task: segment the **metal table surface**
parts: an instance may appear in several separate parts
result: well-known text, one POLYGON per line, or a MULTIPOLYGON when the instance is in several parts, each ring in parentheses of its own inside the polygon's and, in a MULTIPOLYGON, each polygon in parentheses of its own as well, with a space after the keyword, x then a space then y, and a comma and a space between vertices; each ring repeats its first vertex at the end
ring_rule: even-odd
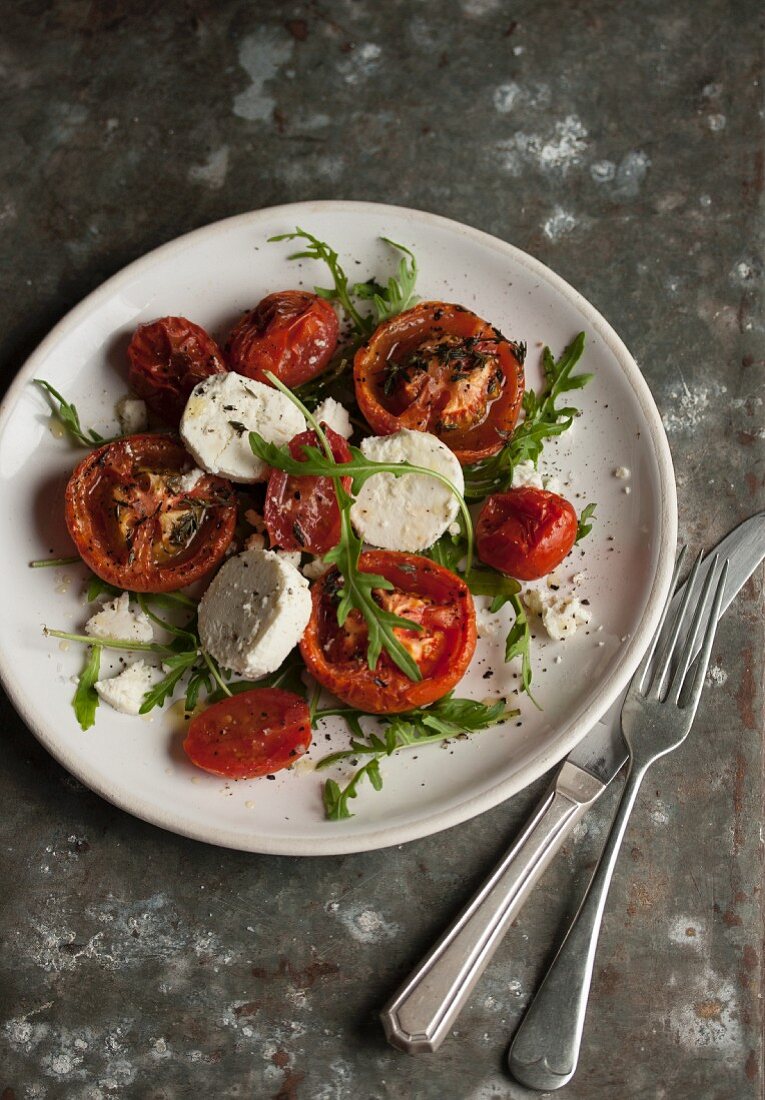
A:
MULTIPOLYGON (((311 197, 380 200, 443 213, 508 239, 548 263, 607 315, 637 357, 663 414, 678 473, 681 539, 708 545, 765 502, 762 276, 762 7, 753 0, 504 3, 500 0, 265 2, 27 0, 3 10, 0 164, 1 352, 5 383, 57 318, 123 264, 184 231, 242 210, 311 197)), ((0 1094, 1 1098, 268 1097, 293 1100, 400 1097, 477 1100, 527 1095, 502 1070, 505 1047, 594 863, 603 822, 584 825, 536 890, 440 1054, 415 1060, 386 1047, 375 1011, 494 863, 542 790, 542 781, 493 812, 429 839, 369 854, 316 860, 262 857, 215 849, 152 828, 99 800, 50 759, 3 701, 0 1094)), ((720 628, 702 712, 687 745, 658 767, 638 802, 608 905, 579 1072, 562 1094, 570 1099, 753 1098, 761 1095, 763 606, 761 573, 750 582, 720 628)))

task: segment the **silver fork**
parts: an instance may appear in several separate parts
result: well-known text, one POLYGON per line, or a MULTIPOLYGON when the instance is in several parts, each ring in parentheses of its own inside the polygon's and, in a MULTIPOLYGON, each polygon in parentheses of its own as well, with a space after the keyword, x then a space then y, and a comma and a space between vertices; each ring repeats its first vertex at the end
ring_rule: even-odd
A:
MULTIPOLYGON (((710 611, 706 608, 719 562, 714 559, 681 647, 680 639, 701 563, 700 554, 688 581, 683 600, 655 664, 654 657, 674 588, 674 582, 652 645, 634 675, 621 715, 623 733, 630 753, 629 769, 617 814, 602 855, 579 910, 545 978, 516 1033, 508 1055, 509 1070, 522 1085, 545 1091, 562 1087, 573 1077, 577 1065, 598 938, 608 890, 626 829, 641 783, 653 762, 677 748, 687 737, 695 716, 709 660, 725 586, 728 564, 726 559, 717 581, 710 611), (703 625, 705 633, 697 661, 693 660, 694 648, 703 625)), ((679 573, 685 553, 684 547, 676 565, 675 580, 679 573)))

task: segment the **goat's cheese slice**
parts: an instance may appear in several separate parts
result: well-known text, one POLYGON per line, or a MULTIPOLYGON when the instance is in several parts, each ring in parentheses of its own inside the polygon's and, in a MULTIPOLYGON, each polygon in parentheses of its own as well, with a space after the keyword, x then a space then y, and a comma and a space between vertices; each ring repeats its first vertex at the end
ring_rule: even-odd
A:
POLYGON ((144 661, 138 660, 116 676, 95 682, 95 689, 100 698, 115 710, 128 715, 138 715, 146 693, 166 675, 161 668, 146 665, 144 661))
POLYGON ((280 445, 286 444, 296 435, 305 430, 305 419, 292 402, 278 390, 234 372, 211 375, 193 389, 185 408, 180 425, 181 437, 198 465, 208 472, 225 477, 235 482, 251 483, 263 480, 268 476, 268 467, 251 452, 248 439, 248 432, 256 431, 268 441, 280 445))
MULTIPOLYGON (((404 474, 398 477, 386 471, 371 477, 364 483, 351 509, 351 519, 359 536, 372 546, 393 550, 416 552, 429 548, 454 523, 459 511, 459 503, 454 494, 441 482, 424 474, 404 474)), ((406 462, 436 471, 447 477, 462 494, 464 487, 464 479, 461 467, 453 452, 435 436, 430 433, 401 428, 398 432, 382 437, 368 437, 361 442, 360 448, 365 456, 376 461, 392 463, 406 462)))
POLYGON ((349 414, 346 408, 339 402, 329 396, 318 404, 314 412, 314 417, 319 423, 323 422, 344 439, 349 439, 353 430, 349 414))
POLYGON ((311 614, 311 599, 308 582, 293 564, 283 556, 264 550, 248 550, 226 561, 209 586, 199 604, 198 619, 200 639, 205 649, 223 666, 248 679, 256 680, 278 669, 302 636, 311 614))
POLYGON ((129 605, 129 593, 123 592, 90 618, 85 625, 85 632, 92 637, 106 639, 110 638, 142 642, 153 642, 153 626, 147 615, 140 609, 132 610, 129 605))

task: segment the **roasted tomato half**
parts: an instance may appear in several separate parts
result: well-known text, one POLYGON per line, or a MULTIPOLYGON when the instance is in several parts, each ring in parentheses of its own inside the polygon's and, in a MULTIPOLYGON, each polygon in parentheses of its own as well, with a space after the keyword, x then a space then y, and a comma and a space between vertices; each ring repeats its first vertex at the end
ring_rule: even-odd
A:
POLYGON ((335 311, 328 302, 311 293, 295 290, 286 290, 269 295, 243 317, 233 330, 226 345, 226 353, 231 370, 266 383, 264 372, 270 371, 289 387, 295 387, 319 375, 327 366, 337 345, 339 326, 335 311))
POLYGON ((215 775, 238 779, 250 779, 274 773, 291 765, 307 750, 311 741, 311 720, 308 706, 298 695, 276 688, 254 688, 222 700, 208 707, 191 721, 183 746, 187 755, 195 765, 215 775))
POLYGON ((171 427, 177 427, 192 389, 209 375, 224 372, 226 368, 222 353, 216 343, 201 327, 182 317, 166 317, 138 327, 128 347, 129 368, 128 379, 130 385, 162 422, 171 427))
POLYGON ((237 512, 234 492, 228 480, 206 474, 190 485, 191 478, 184 478, 193 464, 183 446, 171 436, 143 434, 127 437, 94 450, 74 470, 65 492, 65 517, 69 532, 84 562, 102 579, 123 589, 153 593, 176 590, 200 578, 220 561, 233 537, 237 512))
POLYGON ((461 306, 426 301, 380 325, 365 346, 357 352, 354 362, 354 378, 357 401, 364 416, 376 434, 384 435, 405 428, 432 432, 451 448, 463 465, 494 455, 510 437, 519 412, 524 387, 523 347, 506 340, 496 328, 461 306))
MULTIPOLYGON (((340 514, 333 482, 329 477, 293 476, 279 470, 273 470, 269 478, 264 511, 264 517, 271 545, 292 551, 304 551, 317 555, 325 555, 340 539, 340 514)), ((352 457, 349 447, 344 439, 327 426, 322 425, 337 463, 347 462, 352 457)), ((293 438, 288 446, 293 458, 304 459, 303 445, 318 446, 318 440, 314 431, 306 431, 293 438)), ((341 479, 346 492, 351 488, 351 477, 341 479)))
POLYGON ((575 510, 566 499, 554 493, 530 487, 522 487, 489 496, 481 509, 476 527, 477 552, 483 562, 519 580, 534 580, 548 574, 564 560, 575 543, 578 526, 575 510))
POLYGON ((354 608, 341 628, 337 620, 338 588, 342 580, 335 569, 325 574, 312 586, 313 611, 299 648, 310 674, 334 695, 350 705, 372 713, 395 713, 427 705, 442 697, 458 683, 468 667, 476 645, 475 612, 472 597, 466 585, 447 569, 421 556, 391 551, 374 551, 361 554, 359 569, 380 575, 392 583, 392 590, 375 590, 374 597, 381 607, 418 625, 421 630, 394 628, 395 633, 417 663, 422 679, 414 682, 398 669, 384 650, 373 670, 367 664, 367 628, 362 615, 354 608))

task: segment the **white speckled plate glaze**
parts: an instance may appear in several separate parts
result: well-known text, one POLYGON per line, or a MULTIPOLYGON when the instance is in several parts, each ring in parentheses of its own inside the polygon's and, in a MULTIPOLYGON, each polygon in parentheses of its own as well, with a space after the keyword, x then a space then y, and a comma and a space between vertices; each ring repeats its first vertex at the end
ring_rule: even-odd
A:
MULTIPOLYGON (((62 320, 21 369, 0 409, 0 543, 6 578, 6 599, 0 629, 0 671, 6 690, 29 728, 61 764, 102 797, 149 822, 210 843, 263 853, 318 855, 368 850, 411 840, 460 823, 498 804, 541 775, 575 745, 624 688, 653 632, 669 586, 676 541, 676 495, 670 453, 657 409, 637 365, 612 328, 579 294, 542 264, 512 246, 467 226, 419 211, 367 203, 315 202, 262 210, 215 223, 159 248, 110 279, 62 320), (385 786, 379 794, 366 787, 352 805, 355 817, 339 824, 323 820, 320 776, 306 763, 348 743, 344 726, 321 728, 308 757, 273 780, 226 782, 193 769, 181 752, 182 720, 172 712, 155 712, 145 720, 123 716, 102 704, 92 730, 80 731, 70 704, 83 653, 77 644, 64 649, 43 634, 43 626, 75 630, 86 620, 82 568, 31 570, 29 560, 73 552, 63 524, 63 490, 70 471, 83 453, 52 433, 46 402, 29 380, 42 376, 77 404, 84 424, 114 433, 114 402, 126 389, 126 343, 137 324, 171 313, 187 316, 222 337, 239 314, 270 291, 298 285, 326 284, 325 270, 313 261, 289 262, 290 247, 266 239, 299 225, 336 246, 354 278, 393 270, 394 259, 379 238, 385 235, 414 249, 421 267, 418 289, 422 297, 459 302, 528 344, 527 385, 539 386, 541 345, 547 342, 556 354, 583 328, 588 342, 582 366, 596 377, 576 398, 584 413, 571 432, 547 447, 542 468, 560 475, 576 508, 596 500, 599 512, 592 533, 558 571, 566 586, 580 572, 577 594, 589 600, 593 624, 565 642, 535 639, 534 684, 541 711, 522 698, 520 719, 453 744, 402 753, 383 762, 385 786), (612 476, 619 465, 632 470, 628 483, 612 476)), ((517 683, 517 669, 502 664, 503 634, 485 634, 459 693, 483 699, 511 692, 517 683)))

